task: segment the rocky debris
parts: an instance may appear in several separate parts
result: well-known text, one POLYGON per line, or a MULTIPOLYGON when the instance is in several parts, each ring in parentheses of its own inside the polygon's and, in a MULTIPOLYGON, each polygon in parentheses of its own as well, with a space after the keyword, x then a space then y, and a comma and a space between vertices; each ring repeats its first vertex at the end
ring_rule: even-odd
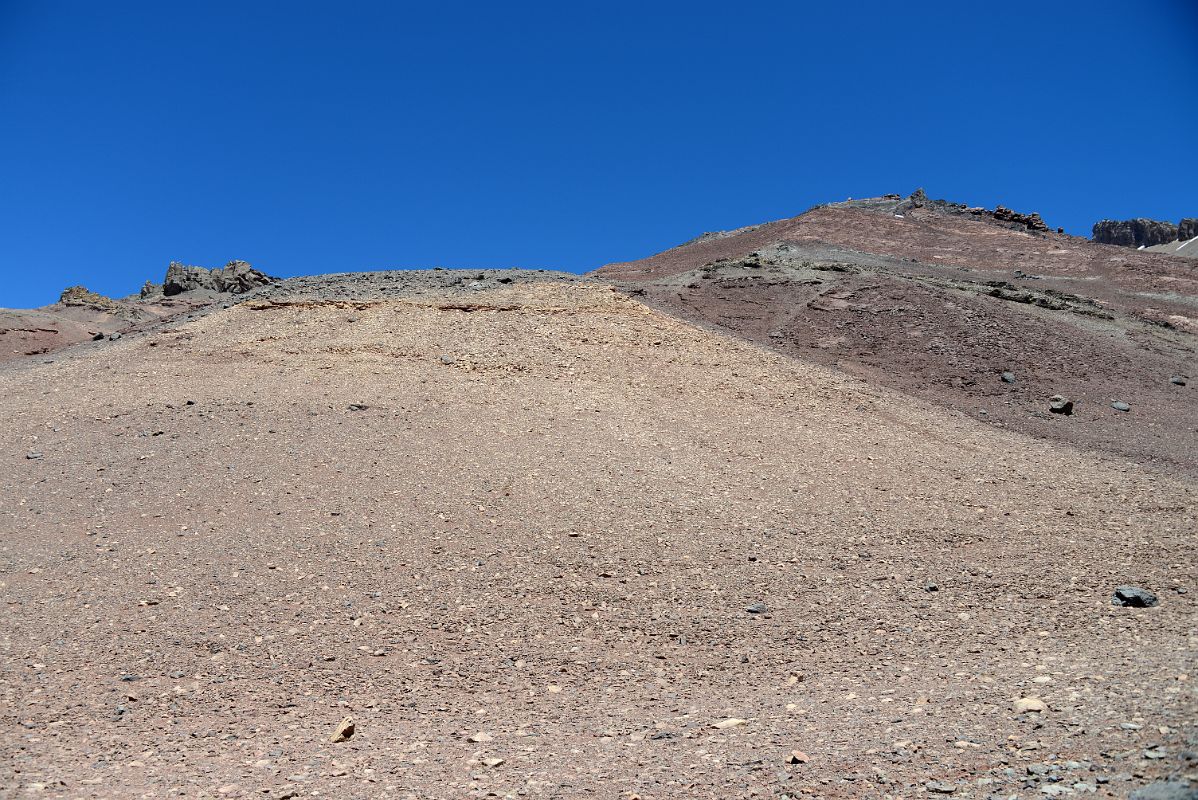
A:
POLYGON ((785 760, 787 764, 804 764, 809 762, 809 756, 804 752, 800 750, 792 750, 787 756, 785 760))
POLYGON ((505 759, 498 757, 485 757, 480 760, 483 765, 493 768, 501 765, 505 763, 505 759))
POLYGON ((179 262, 170 262, 162 288, 162 293, 169 297, 189 291, 204 290, 220 293, 243 294, 253 289, 275 283, 279 280, 254 269, 247 262, 235 260, 230 262, 223 268, 209 268, 185 265, 179 262))
POLYGON ((1156 595, 1149 591, 1140 587, 1132 585, 1121 585, 1116 588, 1111 599, 1112 604, 1118 606, 1144 608, 1158 605, 1158 599, 1156 595))
POLYGON ((1178 225, 1178 234, 1177 238, 1180 240, 1189 240, 1198 237, 1198 218, 1183 218, 1178 225))
POLYGON ((1111 220, 1103 220, 1095 224, 1092 229, 1092 240, 1097 243, 1133 247, 1148 247, 1178 240, 1178 227, 1172 223, 1142 218, 1121 221, 1111 220))
POLYGON ((1125 402, 1116 400, 1111 403, 1111 407, 1115 410, 1122 412, 1130 412, 1130 405, 1125 402))
POLYGON ((493 741, 493 737, 485 732, 478 732, 466 738, 469 743, 488 743, 493 741))
POLYGON ((1184 782, 1172 780, 1168 781, 1159 781, 1140 788, 1130 794, 1129 800, 1198 800, 1198 787, 1184 782))
MULTIPOLYGON (((993 210, 978 206, 968 206, 964 204, 940 199, 930 199, 923 188, 919 188, 904 200, 893 206, 893 213, 898 216, 903 216, 915 209, 927 209, 943 213, 974 216, 1012 228, 1035 233, 1047 233, 1050 229, 1038 213, 1024 214, 1000 205, 993 210)), ((856 207, 868 207, 868 201, 859 201, 856 207)))
POLYGON ((355 723, 352 717, 346 715, 336 727, 330 739, 330 743, 339 743, 347 741, 355 734, 355 723))
POLYGON ((26 460, 39 460, 43 458, 43 453, 36 451, 31 451, 26 454, 26 460))
POLYGON ((1048 710, 1045 702, 1039 698, 1033 697, 1027 697, 1016 700, 1013 704, 1014 711, 1019 714, 1028 713, 1042 713, 1048 710))
POLYGON ((762 614, 767 613, 768 609, 767 604, 760 602, 755 602, 746 607, 746 612, 750 614, 762 614))
POLYGON ((1009 371, 1005 371, 1001 373, 1001 380, 1005 383, 1010 384, 1014 384, 1016 380, 1015 374, 1009 371))
POLYGON ((1185 376, 1177 375, 1173 375, 1170 379, 1170 383, 1174 385, 1181 386, 1187 386, 1187 380, 1185 376))
POLYGON ((937 781, 930 781, 925 784, 926 789, 929 793, 942 794, 952 794, 956 792, 957 787, 949 783, 937 781))
POLYGON ((1049 405, 1049 409, 1051 413, 1063 415, 1067 416, 1072 415, 1074 406, 1073 401, 1067 399, 1061 395, 1055 395, 1050 398, 1049 405))

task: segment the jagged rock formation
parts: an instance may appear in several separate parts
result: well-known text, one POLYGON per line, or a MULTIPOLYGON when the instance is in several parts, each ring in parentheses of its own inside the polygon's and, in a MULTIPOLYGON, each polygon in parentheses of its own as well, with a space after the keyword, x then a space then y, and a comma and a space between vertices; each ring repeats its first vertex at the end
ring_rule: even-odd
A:
POLYGON ((885 195, 881 197, 835 204, 829 204, 835 207, 845 207, 889 211, 902 217, 918 209, 956 215, 968 215, 1015 229, 1035 233, 1047 233, 1050 229, 1038 213, 1023 214, 1000 205, 993 210, 978 206, 971 206, 946 200, 929 198, 924 189, 920 188, 901 201, 898 195, 885 195))
POLYGON ((1178 240, 1189 240, 1198 237, 1198 218, 1184 218, 1179 222, 1178 229, 1178 240))
POLYGON ((1171 223, 1143 218, 1122 221, 1104 220, 1094 224, 1092 231, 1093 242, 1133 247, 1147 247, 1169 243, 1178 239, 1179 228, 1171 223))
POLYGON ((92 291, 81 285, 67 287, 61 294, 58 302, 64 306, 84 307, 114 313, 118 313, 124 309, 120 304, 110 298, 92 291))
MULTIPOLYGON (((186 265, 179 262, 170 262, 162 288, 163 296, 173 296, 187 291, 202 290, 224 293, 241 294, 258 287, 272 284, 278 280, 252 268, 250 264, 244 261, 234 260, 222 268, 208 268, 186 265)), ((143 297, 147 288, 151 288, 153 284, 143 287, 143 297)))

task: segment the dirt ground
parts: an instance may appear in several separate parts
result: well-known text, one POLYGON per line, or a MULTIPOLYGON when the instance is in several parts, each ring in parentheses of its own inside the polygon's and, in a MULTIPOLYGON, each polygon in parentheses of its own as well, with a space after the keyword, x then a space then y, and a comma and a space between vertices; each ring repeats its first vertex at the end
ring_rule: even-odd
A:
POLYGON ((1003 430, 931 403, 665 315, 599 282, 530 275, 512 282, 448 272, 428 279, 352 275, 282 285, 236 306, 41 358, 1 364, 0 594, 6 603, 0 653, 0 795, 25 797, 641 797, 1123 797, 1153 781, 1196 777, 1195 483, 1191 477, 1003 430), (1160 597, 1153 608, 1114 607, 1110 595, 1119 584, 1140 584, 1160 597), (343 717, 355 723, 348 741, 329 741, 343 717))

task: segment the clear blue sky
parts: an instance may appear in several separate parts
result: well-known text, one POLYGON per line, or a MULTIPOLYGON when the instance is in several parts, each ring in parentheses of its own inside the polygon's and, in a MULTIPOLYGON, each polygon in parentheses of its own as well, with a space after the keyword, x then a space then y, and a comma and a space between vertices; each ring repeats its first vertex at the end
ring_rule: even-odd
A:
POLYGON ((1049 223, 1083 235, 1101 217, 1198 215, 1198 4, 1193 1, 978 3, 625 2, 580 3, 162 2, 0 0, 0 306, 50 303, 70 283, 121 296, 162 275, 170 259, 213 267, 237 257, 277 275, 415 266, 553 267, 579 271, 661 250, 701 232, 794 215, 819 202, 927 187, 932 196, 1041 212, 1049 223))

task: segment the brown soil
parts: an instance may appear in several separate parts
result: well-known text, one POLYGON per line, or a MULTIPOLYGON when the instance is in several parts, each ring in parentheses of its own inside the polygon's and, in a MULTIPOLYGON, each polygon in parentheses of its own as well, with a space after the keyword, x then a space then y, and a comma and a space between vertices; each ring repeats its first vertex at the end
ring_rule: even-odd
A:
POLYGON ((121 340, 0 367, 0 439, 9 449, 0 472, 0 589, 6 602, 0 668, 5 736, 0 747, 0 793, 100 797, 916 797, 952 789, 955 797, 1042 796, 1040 786, 1119 798, 1152 779, 1194 772, 1195 483, 983 425, 926 403, 663 315, 597 283, 545 281, 472 291, 285 293, 121 340), (1121 583, 1146 585, 1161 597, 1154 609, 1114 608, 1108 598, 1121 583), (1014 701, 1041 698, 1043 711, 1016 713, 1014 701), (330 742, 345 716, 355 723, 349 740, 330 742))

